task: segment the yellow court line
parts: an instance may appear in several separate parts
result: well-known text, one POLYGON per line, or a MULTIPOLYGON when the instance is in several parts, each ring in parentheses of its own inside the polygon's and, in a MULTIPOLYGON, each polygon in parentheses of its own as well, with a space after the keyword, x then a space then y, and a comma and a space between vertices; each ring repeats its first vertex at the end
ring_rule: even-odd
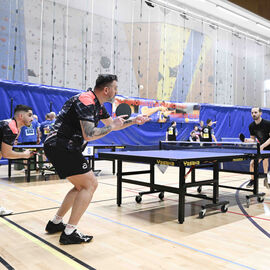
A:
POLYGON ((40 240, 25 232, 21 229, 10 223, 3 218, 0 218, 0 222, 4 224, 26 238, 32 242, 36 244, 42 248, 46 250, 60 259, 70 265, 76 269, 80 269, 84 268, 87 269, 87 268, 73 260, 62 254, 58 251, 49 246, 45 243, 44 243, 40 240))

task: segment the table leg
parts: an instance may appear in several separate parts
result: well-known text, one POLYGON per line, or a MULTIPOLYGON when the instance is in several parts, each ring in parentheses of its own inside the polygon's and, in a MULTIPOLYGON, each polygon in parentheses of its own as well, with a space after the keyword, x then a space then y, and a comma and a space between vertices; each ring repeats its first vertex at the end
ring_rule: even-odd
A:
POLYGON ((8 161, 8 176, 10 179, 11 175, 11 168, 12 162, 9 158, 8 161))
POLYGON ((27 182, 30 182, 30 172, 31 158, 27 159, 27 182))
POLYGON ((186 190, 185 185, 185 167, 182 162, 179 167, 179 193, 178 210, 178 221, 181 225, 184 221, 185 215, 185 194, 186 190))
MULTIPOLYGON (((115 173, 115 158, 112 162, 112 170, 114 176, 115 173)), ((112 152, 115 152, 116 151, 116 147, 114 146, 111 148, 112 152)))
POLYGON ((150 190, 152 192, 156 191, 155 190, 153 187, 155 181, 154 176, 154 170, 155 164, 150 164, 150 185, 151 183, 150 190))
POLYGON ((258 186, 259 174, 259 164, 258 159, 255 158, 254 161, 254 185, 253 194, 258 194, 259 188, 258 189, 259 184, 258 186))
POLYGON ((194 183, 195 183, 195 172, 196 168, 194 167, 191 172, 191 182, 194 183))
POLYGON ((117 165, 117 205, 120 206, 122 201, 122 161, 120 160, 118 160, 117 165))
POLYGON ((213 167, 213 203, 216 204, 219 200, 219 184, 218 186, 219 182, 219 164, 218 162, 214 162, 213 167))
POLYGON ((113 171, 113 176, 115 173, 115 160, 112 161, 113 171))

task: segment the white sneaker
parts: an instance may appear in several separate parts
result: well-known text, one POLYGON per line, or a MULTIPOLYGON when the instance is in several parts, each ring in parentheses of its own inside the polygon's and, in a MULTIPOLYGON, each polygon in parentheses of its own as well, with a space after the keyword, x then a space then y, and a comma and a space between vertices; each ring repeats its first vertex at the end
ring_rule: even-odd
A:
POLYGON ((3 216, 12 214, 14 212, 11 210, 5 209, 4 207, 0 207, 0 216, 3 216))

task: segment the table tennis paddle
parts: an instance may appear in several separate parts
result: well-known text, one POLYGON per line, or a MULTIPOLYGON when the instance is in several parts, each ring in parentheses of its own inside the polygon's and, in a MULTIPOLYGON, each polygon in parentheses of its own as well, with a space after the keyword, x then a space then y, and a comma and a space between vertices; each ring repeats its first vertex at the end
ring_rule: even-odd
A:
POLYGON ((243 142, 245 142, 245 135, 242 133, 239 134, 239 139, 243 142))
POLYGON ((115 112, 116 114, 116 116, 127 115, 124 117, 122 117, 126 120, 130 117, 131 113, 131 109, 129 105, 125 103, 122 103, 118 105, 115 112))

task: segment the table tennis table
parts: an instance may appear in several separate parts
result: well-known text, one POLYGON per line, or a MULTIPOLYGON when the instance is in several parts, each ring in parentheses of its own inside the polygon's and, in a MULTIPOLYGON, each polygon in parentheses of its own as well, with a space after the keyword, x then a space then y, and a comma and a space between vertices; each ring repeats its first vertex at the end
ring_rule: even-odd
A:
POLYGON ((88 143, 87 147, 91 147, 93 148, 83 152, 85 157, 88 157, 90 162, 90 165, 93 171, 96 172, 101 171, 99 170, 95 170, 95 161, 98 160, 108 160, 112 161, 112 171, 114 175, 115 173, 115 159, 105 158, 101 158, 99 154, 104 151, 114 152, 118 149, 124 149, 125 147, 124 145, 111 143, 103 143, 105 144, 99 143, 88 143))
MULTIPOLYGON (((103 150, 116 151, 116 149, 123 149, 125 146, 118 144, 99 144, 95 143, 95 144, 91 143, 93 144, 88 144, 89 147, 92 147, 92 150, 84 155, 84 156, 89 158, 91 167, 92 167, 93 171, 95 171, 95 161, 97 160, 101 160, 98 155, 99 155, 98 149, 99 150, 103 150)), ((27 168, 26 171, 26 176, 27 182, 30 182, 31 170, 31 166, 33 163, 36 169, 36 164, 41 162, 36 162, 36 158, 37 154, 33 154, 35 155, 29 159, 9 159, 8 162, 8 176, 10 179, 11 175, 11 165, 14 164, 22 164, 22 161, 24 160, 28 161, 26 163, 27 168)), ((15 150, 27 149, 35 152, 39 152, 43 150, 44 148, 43 144, 39 145, 14 145, 13 148, 15 150)), ((113 165, 112 172, 113 170, 113 174, 115 174, 115 160, 110 159, 106 158, 106 160, 111 160, 113 165)), ((42 164, 48 163, 50 162, 42 162, 42 164)), ((42 175, 44 175, 43 169, 42 171, 42 175)), ((48 168, 49 171, 53 170, 48 168)))
POLYGON ((227 212, 229 203, 228 201, 219 201, 219 175, 221 162, 237 162, 245 160, 254 160, 254 172, 249 174, 254 174, 254 187, 252 190, 244 189, 243 190, 251 191, 255 197, 257 197, 259 202, 263 201, 264 193, 258 193, 258 179, 259 175, 258 168, 258 160, 261 158, 270 158, 270 151, 260 151, 259 145, 255 144, 231 143, 204 143, 174 142, 160 142, 159 150, 143 151, 131 151, 104 153, 99 154, 101 158, 109 158, 117 160, 117 205, 121 207, 122 199, 122 184, 126 183, 149 187, 149 191, 144 192, 140 192, 136 199, 138 203, 142 200, 141 196, 145 194, 154 193, 158 192, 161 200, 164 198, 164 192, 168 192, 178 194, 178 220, 181 225, 184 221, 185 215, 185 197, 188 196, 210 200, 213 202, 211 204, 203 205, 198 217, 204 218, 207 209, 216 206, 221 206, 221 212, 227 212), (178 179, 178 187, 174 187, 155 183, 155 164, 178 167, 179 168, 178 179), (123 162, 128 162, 150 164, 149 170, 123 172, 123 162), (209 197, 205 195, 187 193, 187 189, 191 187, 200 187, 205 185, 209 185, 213 187, 213 196, 209 197), (212 179, 196 181, 195 172, 197 168, 212 168, 213 175, 212 179), (125 178, 127 176, 141 174, 150 174, 149 182, 125 178), (191 182, 186 182, 186 168, 193 168, 191 182))
POLYGON ((33 164, 35 168, 36 169, 37 169, 36 165, 39 164, 41 164, 50 163, 45 161, 39 162, 36 161, 36 160, 38 153, 38 152, 42 151, 44 147, 42 143, 41 145, 13 145, 13 149, 16 150, 21 150, 25 149, 35 152, 35 153, 32 158, 26 159, 8 159, 8 176, 10 179, 11 175, 11 165, 14 164, 22 164, 22 161, 24 160, 28 161, 26 163, 27 170, 26 168, 26 176, 27 182, 30 182, 31 170, 31 165, 33 164))

